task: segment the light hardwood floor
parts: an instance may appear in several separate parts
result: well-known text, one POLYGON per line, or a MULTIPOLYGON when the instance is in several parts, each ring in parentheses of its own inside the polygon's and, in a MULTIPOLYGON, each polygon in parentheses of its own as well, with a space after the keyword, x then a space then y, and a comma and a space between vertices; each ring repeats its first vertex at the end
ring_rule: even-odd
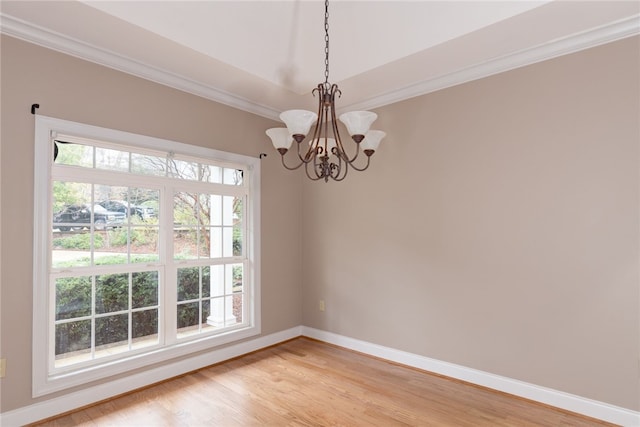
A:
POLYGON ((213 366, 46 421, 38 426, 348 426, 602 426, 608 424, 509 395, 392 363, 306 338, 297 339, 213 366))

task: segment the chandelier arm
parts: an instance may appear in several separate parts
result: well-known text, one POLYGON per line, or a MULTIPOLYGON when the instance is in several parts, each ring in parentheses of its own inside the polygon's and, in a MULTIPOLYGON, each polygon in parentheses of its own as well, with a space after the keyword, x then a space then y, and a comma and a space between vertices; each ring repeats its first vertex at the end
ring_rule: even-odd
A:
POLYGON ((314 130, 310 142, 310 146, 305 157, 307 163, 316 157, 318 153, 318 149, 321 131, 321 127, 324 121, 323 117, 323 100, 325 96, 326 90, 321 82, 313 91, 314 97, 316 92, 318 93, 318 110, 317 115, 318 119, 314 127, 314 130))
POLYGON ((332 127, 338 149, 339 154, 345 162, 351 164, 357 159, 360 152, 360 144, 356 142, 356 152, 353 158, 350 158, 346 150, 339 132, 337 118, 335 110, 335 95, 341 96, 341 92, 336 84, 334 84, 331 89, 331 97, 332 101, 331 106, 331 111, 332 127))
POLYGON ((283 166, 288 170, 296 170, 300 168, 304 162, 300 162, 297 166, 292 167, 288 166, 285 162, 284 155, 281 155, 281 161, 283 166))
POLYGON ((334 181, 339 181, 343 180, 347 173, 350 165, 351 164, 342 157, 336 154, 336 158, 338 159, 338 163, 332 163, 332 172, 335 170, 335 174, 332 173, 331 177, 334 181))
POLYGON ((304 159, 300 154, 300 147, 301 143, 297 143, 296 141, 297 148, 296 146, 296 150, 297 156, 302 163, 306 163, 304 161, 304 159))
POLYGON ((344 160, 345 162, 350 163, 356 158, 358 153, 356 153, 356 157, 350 159, 345 149, 337 126, 337 122, 334 108, 331 109, 332 117, 332 127, 333 131, 336 141, 336 149, 337 151, 336 156, 344 160))
POLYGON ((308 170, 310 163, 305 163, 305 172, 308 178, 313 181, 317 181, 322 178, 322 177, 317 174, 315 164, 314 165, 314 172, 316 176, 315 177, 311 176, 308 170))
POLYGON ((342 177, 339 176, 339 173, 334 179, 334 181, 339 182, 345 179, 347 175, 349 168, 350 163, 346 162, 345 161, 344 166, 342 169, 344 170, 342 177))
POLYGON ((356 166, 351 162, 350 163, 351 167, 357 171, 363 171, 367 169, 369 167, 370 163, 370 156, 367 156, 367 161, 366 165, 362 168, 359 168, 356 166))
MULTIPOLYGON (((301 142, 297 142, 296 140, 297 148, 297 156, 299 159, 301 163, 308 163, 308 160, 306 160, 308 156, 308 151, 305 155, 305 157, 302 157, 301 153, 300 155, 300 150, 301 142)), ((300 166, 299 164, 298 168, 300 166)), ((296 168, 297 170, 297 167, 296 168)))
POLYGON ((300 143, 297 143, 297 155, 299 159, 302 163, 308 163, 312 160, 314 156, 312 152, 312 143, 305 153, 304 158, 301 154, 301 152, 300 148, 302 144, 302 142, 298 142, 300 143))
MULTIPOLYGON (((360 152, 360 143, 355 143, 355 140, 354 142, 356 145, 356 151, 354 156, 350 159, 348 159, 348 161, 351 165, 358 159, 360 152)), ((346 156, 346 151, 345 154, 346 156)))
POLYGON ((298 143, 298 150, 297 154, 301 162, 306 164, 310 162, 312 157, 311 154, 311 147, 309 147, 305 153, 304 158, 300 153, 300 147, 302 144, 303 143, 298 143))
POLYGON ((343 165, 345 165, 345 163, 343 163, 342 159, 338 157, 338 163, 332 163, 333 168, 331 170, 331 177, 334 181, 339 179, 340 176, 343 171, 343 165))
MULTIPOLYGON (((347 163, 353 166, 355 161, 357 160, 361 151, 360 148, 360 143, 355 143, 356 147, 355 153, 353 157, 349 157, 349 156, 341 141, 340 140, 342 148, 343 158, 347 163)), ((358 168, 353 167, 356 169, 358 168)))
MULTIPOLYGON (((319 157, 317 152, 316 150, 316 154, 313 158, 313 171, 316 177, 316 180, 323 178, 325 176, 323 164, 318 162, 319 157)), ((318 148, 315 149, 318 150, 318 148)))
POLYGON ((315 137, 310 140, 309 147, 306 153, 304 163, 309 163, 313 160, 315 165, 315 160, 317 156, 317 153, 318 141, 315 137))

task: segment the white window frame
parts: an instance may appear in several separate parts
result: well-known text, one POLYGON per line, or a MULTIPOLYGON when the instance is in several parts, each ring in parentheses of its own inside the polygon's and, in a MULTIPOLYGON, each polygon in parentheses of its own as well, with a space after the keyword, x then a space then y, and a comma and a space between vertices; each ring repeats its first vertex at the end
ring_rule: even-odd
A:
MULTIPOLYGON (((260 160, 255 158, 177 142, 43 116, 36 114, 35 123, 34 189, 33 307, 32 396, 36 397, 112 376, 153 364, 184 356, 257 335, 261 333, 260 246, 260 160), (179 339, 141 353, 125 354, 119 359, 74 369, 55 372, 51 371, 53 350, 49 332, 49 324, 54 317, 55 308, 53 304, 49 279, 52 206, 50 191, 52 176, 52 159, 51 136, 59 133, 101 141, 107 141, 127 147, 159 151, 196 158, 243 165, 246 172, 243 180, 248 187, 249 201, 245 211, 246 249, 245 262, 248 267, 244 274, 247 278, 247 313, 250 318, 247 327, 233 328, 218 334, 203 334, 184 339, 179 339)), ((175 266, 165 266, 164 275, 175 273, 175 266)), ((170 209, 166 206, 163 215, 171 215, 170 209)))

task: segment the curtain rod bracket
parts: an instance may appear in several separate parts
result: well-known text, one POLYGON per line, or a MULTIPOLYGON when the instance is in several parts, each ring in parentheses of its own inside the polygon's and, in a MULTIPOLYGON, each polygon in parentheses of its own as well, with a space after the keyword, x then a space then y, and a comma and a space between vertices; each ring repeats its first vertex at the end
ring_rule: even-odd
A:
POLYGON ((265 153, 260 153, 259 155, 259 159, 262 159, 263 157, 267 157, 267 154, 265 153))
POLYGON ((36 103, 37 104, 32 104, 31 107, 31 114, 34 115, 36 114, 36 108, 37 110, 40 106, 40 105, 36 103))

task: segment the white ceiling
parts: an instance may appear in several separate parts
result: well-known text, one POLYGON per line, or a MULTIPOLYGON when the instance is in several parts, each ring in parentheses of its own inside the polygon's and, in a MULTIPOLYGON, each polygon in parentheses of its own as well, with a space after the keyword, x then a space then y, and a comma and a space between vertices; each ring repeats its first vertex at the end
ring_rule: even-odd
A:
MULTIPOLYGON (((322 1, 237 2, 121 2, 83 1, 88 5, 228 64, 300 94, 306 93, 324 77, 324 5, 322 1)), ((469 3, 447 2, 352 2, 341 1, 330 4, 331 77, 338 82, 466 34, 539 6, 545 2, 483 2, 469 3)))
MULTIPOLYGON (((288 108, 315 108, 311 90, 324 80, 324 2, 315 0, 301 1, 19 1, 1 0, 1 32, 271 118, 288 108)), ((640 33, 640 2, 634 1, 433 1, 355 1, 333 0, 329 6, 330 64, 330 82, 339 84, 343 94, 339 105, 345 109, 373 108, 450 86, 640 33)))

